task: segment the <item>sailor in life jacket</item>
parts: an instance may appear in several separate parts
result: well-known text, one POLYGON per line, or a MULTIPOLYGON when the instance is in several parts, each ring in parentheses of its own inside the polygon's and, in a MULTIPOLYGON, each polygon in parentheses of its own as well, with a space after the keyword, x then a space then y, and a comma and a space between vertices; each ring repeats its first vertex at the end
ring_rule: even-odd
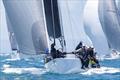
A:
POLYGON ((55 47, 55 43, 51 44, 51 49, 50 53, 53 59, 57 58, 56 54, 57 56, 57 51, 55 47))

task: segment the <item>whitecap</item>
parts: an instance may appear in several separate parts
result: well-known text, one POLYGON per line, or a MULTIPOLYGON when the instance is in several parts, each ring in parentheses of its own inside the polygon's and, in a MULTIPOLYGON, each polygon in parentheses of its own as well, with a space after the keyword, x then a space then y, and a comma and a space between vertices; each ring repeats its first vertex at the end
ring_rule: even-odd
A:
POLYGON ((9 68, 10 66, 11 65, 5 64, 4 63, 3 68, 9 68))

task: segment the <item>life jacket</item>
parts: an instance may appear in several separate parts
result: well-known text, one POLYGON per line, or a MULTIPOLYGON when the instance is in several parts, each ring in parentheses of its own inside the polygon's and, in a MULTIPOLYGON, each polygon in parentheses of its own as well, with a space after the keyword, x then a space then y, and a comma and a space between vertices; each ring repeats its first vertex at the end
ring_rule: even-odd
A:
POLYGON ((90 60, 89 63, 91 64, 95 64, 97 63, 93 60, 90 60))

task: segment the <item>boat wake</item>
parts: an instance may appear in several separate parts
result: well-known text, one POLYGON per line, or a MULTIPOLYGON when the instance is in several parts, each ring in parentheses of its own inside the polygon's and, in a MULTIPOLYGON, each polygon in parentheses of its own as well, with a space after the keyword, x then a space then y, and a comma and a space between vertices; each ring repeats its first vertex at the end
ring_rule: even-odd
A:
POLYGON ((96 68, 90 69, 82 73, 79 74, 88 75, 100 74, 104 74, 108 73, 113 74, 111 73, 116 73, 120 72, 120 68, 116 68, 106 67, 102 67, 100 68, 96 68))

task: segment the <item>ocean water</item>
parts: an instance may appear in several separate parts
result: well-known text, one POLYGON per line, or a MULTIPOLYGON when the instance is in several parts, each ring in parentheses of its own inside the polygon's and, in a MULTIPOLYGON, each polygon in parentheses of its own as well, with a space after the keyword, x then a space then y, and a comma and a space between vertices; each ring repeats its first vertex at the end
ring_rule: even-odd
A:
POLYGON ((2 56, 4 55, 0 56, 0 80, 120 80, 120 59, 113 59, 105 60, 101 60, 100 63, 102 67, 102 68, 106 68, 108 70, 103 70, 105 69, 98 71, 94 72, 89 70, 83 73, 82 72, 74 74, 61 74, 51 73, 47 72, 45 68, 44 67, 43 59, 42 61, 40 58, 34 59, 33 58, 27 59, 18 59, 20 58, 14 59, 10 59, 12 58, 8 55, 9 56, 2 56))

